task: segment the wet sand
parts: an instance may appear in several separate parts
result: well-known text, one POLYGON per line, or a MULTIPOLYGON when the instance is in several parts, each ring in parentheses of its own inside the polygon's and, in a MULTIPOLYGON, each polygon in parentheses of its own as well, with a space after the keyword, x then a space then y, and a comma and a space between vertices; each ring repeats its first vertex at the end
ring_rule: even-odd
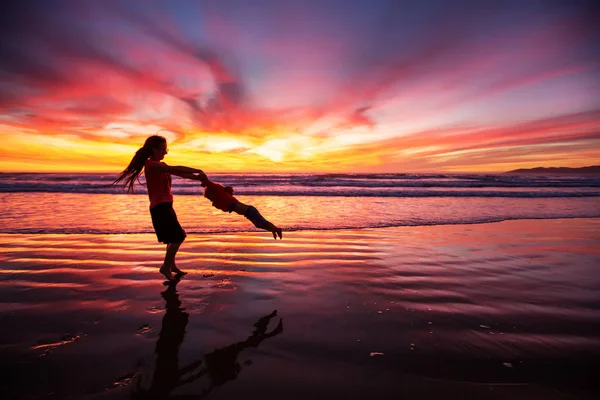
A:
POLYGON ((268 233, 191 234, 178 254, 178 266, 190 273, 176 285, 165 286, 158 271, 164 250, 150 234, 120 235, 0 234, 0 398, 12 399, 209 398, 303 399, 308 398, 447 398, 532 399, 595 398, 600 392, 592 370, 600 366, 600 219, 516 220, 491 224, 412 227, 335 231, 284 232, 284 241, 274 241, 268 233))

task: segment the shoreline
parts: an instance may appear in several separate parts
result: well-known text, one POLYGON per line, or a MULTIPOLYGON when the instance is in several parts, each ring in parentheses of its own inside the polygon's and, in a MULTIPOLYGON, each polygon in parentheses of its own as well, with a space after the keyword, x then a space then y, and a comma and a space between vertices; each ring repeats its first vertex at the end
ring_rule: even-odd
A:
MULTIPOLYGON (((537 221, 584 220, 600 220, 600 215, 592 217, 569 217, 547 218, 542 217, 538 218, 525 218, 505 219, 494 221, 455 223, 427 224, 409 225, 391 225, 362 227, 324 228, 296 229, 288 229, 283 232, 334 232, 388 229, 418 228, 437 227, 455 227, 494 224, 516 222, 537 221)), ((152 230, 145 232, 100 232, 96 233, 76 232, 0 232, 0 236, 5 235, 61 235, 102 236, 106 235, 110 236, 121 235, 147 235, 156 236, 152 230)), ((263 233, 267 231, 255 229, 249 229, 247 230, 209 231, 192 231, 186 230, 187 235, 214 235, 245 234, 252 234, 263 233)))

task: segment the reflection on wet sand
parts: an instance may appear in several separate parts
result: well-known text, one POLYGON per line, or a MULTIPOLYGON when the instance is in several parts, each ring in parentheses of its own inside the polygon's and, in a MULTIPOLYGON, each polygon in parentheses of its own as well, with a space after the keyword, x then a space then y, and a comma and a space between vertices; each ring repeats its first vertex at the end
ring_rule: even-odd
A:
MULTIPOLYGON (((143 389, 140 380, 132 397, 136 399, 183 399, 192 397, 197 398, 209 395, 215 388, 235 379, 242 369, 242 365, 237 361, 238 355, 244 350, 251 347, 257 347, 264 340, 275 336, 283 332, 283 323, 281 317, 276 327, 271 332, 267 332, 270 321, 277 316, 277 310, 260 318, 254 325, 255 329, 247 339, 215 350, 205 355, 203 359, 196 360, 181 368, 179 366, 179 349, 185 338, 185 330, 189 319, 189 315, 182 306, 176 287, 178 282, 168 285, 167 289, 161 293, 166 302, 166 312, 162 321, 162 325, 155 351, 156 355, 156 362, 151 384, 148 389, 143 389), (207 387, 200 393, 194 395, 184 394, 170 396, 170 393, 178 387, 194 382, 203 376, 207 377, 209 382, 207 387)), ((243 365, 249 365, 252 361, 246 360, 243 365)))
POLYGON ((0 399, 42 398, 100 400, 130 398, 132 391, 141 398, 198 398, 205 391, 215 398, 307 399, 319 394, 332 398, 446 398, 527 399, 600 398, 594 371, 600 368, 600 274, 599 219, 508 221, 496 224, 394 228, 290 233, 285 241, 274 242, 262 233, 190 235, 177 261, 190 274, 175 288, 163 288, 158 269, 164 249, 149 235, 0 235, 0 323, 6 329, 0 329, 0 399), (286 334, 261 346, 257 368, 245 370, 244 363, 255 344, 278 333, 259 325, 253 336, 252 320, 274 309, 286 310, 286 334))

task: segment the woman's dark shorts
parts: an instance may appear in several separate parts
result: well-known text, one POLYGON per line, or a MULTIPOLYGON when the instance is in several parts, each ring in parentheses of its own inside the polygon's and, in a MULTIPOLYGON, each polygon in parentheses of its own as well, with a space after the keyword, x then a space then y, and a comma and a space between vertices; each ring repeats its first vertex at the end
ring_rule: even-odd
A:
POLYGON ((150 209, 153 226, 157 236, 158 241, 166 244, 173 243, 180 243, 185 240, 186 234, 179 223, 171 202, 166 203, 162 203, 150 209))

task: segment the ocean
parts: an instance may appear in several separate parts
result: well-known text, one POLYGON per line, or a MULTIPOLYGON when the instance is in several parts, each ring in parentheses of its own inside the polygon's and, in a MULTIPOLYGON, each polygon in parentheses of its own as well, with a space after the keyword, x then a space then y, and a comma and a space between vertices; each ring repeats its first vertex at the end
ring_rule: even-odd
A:
MULTIPOLYGON (((545 176, 498 174, 210 174, 211 179, 234 187, 237 200, 256 206, 265 217, 288 231, 345 229, 481 223, 525 219, 592 218, 600 217, 600 177, 587 175, 545 176)), ((114 174, 0 173, 0 200, 5 206, 0 218, 0 233, 61 233, 128 234, 153 232, 148 212, 148 200, 143 175, 134 194, 127 194, 119 187, 112 186, 114 174)), ((203 195, 199 182, 173 177, 174 206, 187 233, 215 233, 251 231, 256 229, 243 218, 217 211, 203 195)))

